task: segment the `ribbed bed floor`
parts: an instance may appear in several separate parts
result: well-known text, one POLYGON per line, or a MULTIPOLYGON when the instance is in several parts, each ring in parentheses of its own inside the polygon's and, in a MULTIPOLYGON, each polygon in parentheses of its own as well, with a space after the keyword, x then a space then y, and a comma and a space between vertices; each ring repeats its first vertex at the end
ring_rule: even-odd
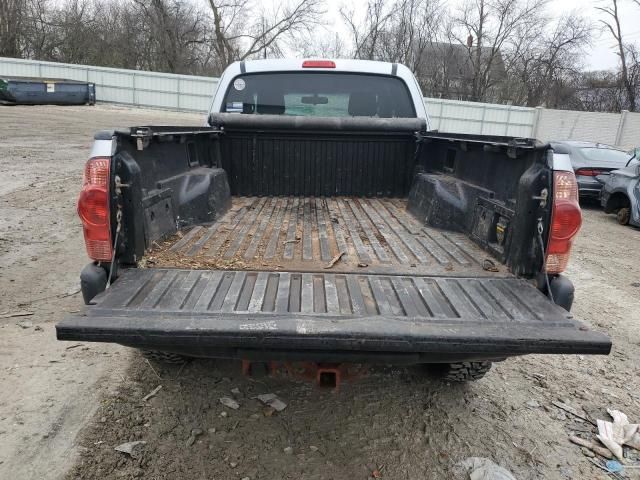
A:
POLYGON ((338 197, 322 198, 279 197, 233 197, 232 208, 212 226, 196 226, 181 236, 166 241, 147 256, 145 261, 151 266, 164 267, 316 272, 326 272, 332 261, 331 271, 412 275, 479 276, 504 276, 507 268, 501 267, 501 272, 494 273, 483 270, 482 261, 490 256, 463 235, 425 226, 406 211, 406 199, 338 197))

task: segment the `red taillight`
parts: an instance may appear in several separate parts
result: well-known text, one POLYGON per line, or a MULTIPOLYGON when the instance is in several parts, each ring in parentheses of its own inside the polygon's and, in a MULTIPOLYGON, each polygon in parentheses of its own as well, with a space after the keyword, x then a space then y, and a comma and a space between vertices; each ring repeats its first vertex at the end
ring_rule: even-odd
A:
POLYGON ((112 253, 109 201, 110 157, 96 157, 90 159, 85 166, 82 190, 79 197, 77 210, 82 222, 86 248, 89 257, 97 261, 111 261, 112 253))
POLYGON ((328 60, 304 60, 302 66, 304 68, 336 68, 336 65, 334 61, 328 60))
POLYGON ((575 176, 572 172, 556 171, 554 175, 554 187, 551 226, 547 248, 546 267, 548 273, 560 273, 566 269, 569 259, 573 239, 580 229, 582 221, 581 212, 578 200, 578 189, 575 176))
POLYGON ((590 176, 594 177, 600 175, 605 172, 601 170, 589 168, 584 168, 576 170, 575 174, 577 175, 584 176, 590 176))

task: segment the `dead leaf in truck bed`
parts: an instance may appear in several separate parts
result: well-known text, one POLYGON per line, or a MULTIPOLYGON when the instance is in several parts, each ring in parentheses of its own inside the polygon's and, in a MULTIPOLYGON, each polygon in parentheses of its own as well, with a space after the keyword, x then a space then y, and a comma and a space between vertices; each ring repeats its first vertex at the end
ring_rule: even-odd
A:
POLYGON ((340 252, 332 258, 332 259, 328 264, 323 267, 325 269, 329 269, 333 267, 345 254, 345 252, 340 252))
POLYGON ((482 264, 483 270, 493 272, 498 272, 500 271, 496 264, 490 259, 485 259, 482 264))

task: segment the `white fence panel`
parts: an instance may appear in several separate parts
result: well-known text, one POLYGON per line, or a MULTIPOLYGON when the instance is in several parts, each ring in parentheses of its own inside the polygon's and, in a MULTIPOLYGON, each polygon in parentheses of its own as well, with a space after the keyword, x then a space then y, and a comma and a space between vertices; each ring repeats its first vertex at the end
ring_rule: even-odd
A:
POLYGON ((441 99, 425 98, 425 104, 431 120, 432 128, 445 132, 450 132, 489 135, 503 135, 519 137, 531 137, 535 125, 536 109, 532 108, 441 99))
POLYGON ((0 75, 28 77, 41 77, 39 65, 35 62, 22 62, 9 58, 0 58, 0 75))
POLYGON ((640 113, 623 112, 623 116, 619 130, 618 137, 616 144, 626 149, 630 149, 635 147, 640 146, 640 113))
POLYGON ((616 145, 618 128, 621 118, 621 114, 611 113, 589 112, 541 109, 537 137, 547 140, 563 140, 567 139, 597 142, 616 145))

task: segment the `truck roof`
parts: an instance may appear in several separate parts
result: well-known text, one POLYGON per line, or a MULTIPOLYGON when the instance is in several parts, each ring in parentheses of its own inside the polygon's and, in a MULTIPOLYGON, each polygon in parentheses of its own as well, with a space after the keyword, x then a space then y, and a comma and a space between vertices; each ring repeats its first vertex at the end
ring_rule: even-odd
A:
POLYGON ((367 60, 343 59, 266 59, 262 60, 254 60, 234 63, 229 68, 237 66, 240 71, 243 62, 246 73, 255 73, 262 72, 308 70, 310 69, 303 67, 303 62, 308 61, 329 61, 335 63, 335 68, 321 68, 315 67, 314 70, 324 70, 361 73, 388 74, 387 75, 397 74, 398 71, 403 70, 410 74, 410 70, 405 66, 401 64, 387 62, 367 60))

